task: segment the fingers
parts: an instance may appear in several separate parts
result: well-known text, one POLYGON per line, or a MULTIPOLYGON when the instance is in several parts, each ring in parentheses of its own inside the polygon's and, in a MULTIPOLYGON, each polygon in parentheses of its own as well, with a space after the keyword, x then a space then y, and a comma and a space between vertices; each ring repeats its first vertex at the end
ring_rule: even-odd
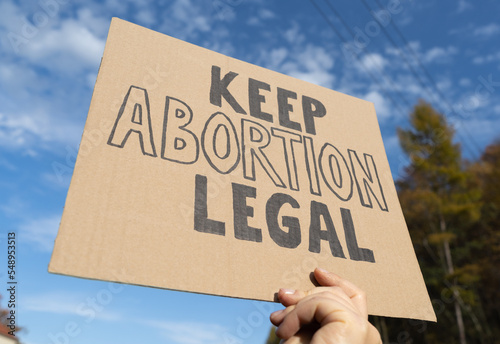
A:
POLYGON ((286 308, 272 313, 270 317, 271 321, 274 325, 278 326, 287 314, 294 309, 295 305, 299 302, 303 302, 309 298, 313 298, 318 295, 326 298, 330 298, 343 305, 347 308, 355 312, 359 312, 359 311, 345 293, 339 287, 317 287, 306 292, 302 291, 296 291, 292 294, 289 290, 285 293, 280 291, 283 295, 279 296, 283 304, 287 306, 286 308))
POLYGON ((283 288, 279 290, 278 294, 278 298, 281 303, 286 307, 290 306, 295 304, 307 295, 306 291, 297 290, 283 289, 283 288))
POLYGON ((338 286, 350 297, 363 293, 363 291, 352 283, 331 272, 317 267, 314 271, 314 275, 318 283, 323 286, 338 286))
POLYGON ((336 286, 340 288, 352 301, 357 307, 362 314, 367 317, 366 295, 363 290, 362 290, 352 283, 346 280, 335 274, 320 268, 315 268, 314 275, 318 283, 323 286, 336 286))
POLYGON ((278 327, 276 334, 284 340, 280 343, 288 344, 309 343, 312 337, 319 343, 330 343, 333 337, 346 340, 341 343, 364 343, 367 338, 374 338, 368 343, 381 343, 379 333, 367 320, 366 295, 361 289, 337 275, 317 267, 313 273, 320 286, 307 291, 297 290, 279 289, 278 296, 280 301, 286 308, 271 314, 271 322, 278 327))
POLYGON ((325 291, 329 292, 337 297, 342 298, 348 302, 351 302, 350 298, 347 295, 342 289, 336 286, 331 287, 317 287, 307 291, 302 291, 300 290, 294 291, 286 289, 281 289, 278 293, 278 297, 281 303, 286 307, 294 305, 306 297, 312 295, 325 292, 325 291))
MULTIPOLYGON (((366 295, 362 290, 350 282, 333 273, 327 271, 316 267, 314 274, 316 279, 321 286, 330 287, 339 287, 347 297, 355 302, 363 313, 366 313, 366 295)), ((315 288, 309 291, 305 291, 285 289, 280 289, 278 293, 278 297, 281 303, 286 306, 293 305, 304 297, 315 292, 315 288)))
POLYGON ((277 336, 283 339, 288 339, 293 336, 306 325, 317 324, 322 326, 327 324, 331 325, 344 326, 347 322, 352 322, 354 318, 361 318, 361 316, 352 304, 346 302, 343 298, 326 291, 321 293, 310 295, 300 301, 297 305, 285 310, 278 316, 283 318, 276 332, 277 336))
POLYGON ((282 310, 281 310, 271 313, 270 318, 271 321, 273 325, 278 326, 279 326, 287 314, 291 312, 295 307, 296 306, 290 306, 286 308, 282 310))
POLYGON ((319 325, 315 324, 312 324, 305 326, 302 328, 295 334, 287 339, 280 342, 280 344, 302 344, 309 343, 311 342, 314 335, 319 328, 319 325))
MULTIPOLYGON (((284 306, 289 307, 295 305, 309 295, 313 295, 327 291, 347 301, 346 306, 351 307, 351 304, 355 306, 357 310, 363 317, 367 318, 366 296, 364 292, 356 286, 350 282, 333 273, 327 271, 323 269, 318 268, 313 272, 318 283, 324 287, 317 287, 307 291, 284 289, 280 289, 278 293, 278 297, 280 301, 284 306)), ((289 310, 286 312, 280 313, 280 315, 276 314, 271 317, 271 321, 277 326, 279 325, 289 310)))

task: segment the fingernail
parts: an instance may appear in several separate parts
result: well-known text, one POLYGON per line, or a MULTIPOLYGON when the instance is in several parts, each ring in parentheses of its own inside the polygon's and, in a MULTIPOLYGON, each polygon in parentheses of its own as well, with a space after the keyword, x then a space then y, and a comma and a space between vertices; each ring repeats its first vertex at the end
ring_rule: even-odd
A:
POLYGON ((330 272, 322 268, 318 267, 317 266, 317 270, 323 273, 328 273, 330 272))
POLYGON ((294 294, 295 292, 295 290, 291 289, 281 288, 280 290, 283 294, 290 295, 294 294))
POLYGON ((274 311, 276 312, 271 313, 271 316, 274 316, 272 317, 280 315, 285 309, 281 309, 283 310, 274 311))

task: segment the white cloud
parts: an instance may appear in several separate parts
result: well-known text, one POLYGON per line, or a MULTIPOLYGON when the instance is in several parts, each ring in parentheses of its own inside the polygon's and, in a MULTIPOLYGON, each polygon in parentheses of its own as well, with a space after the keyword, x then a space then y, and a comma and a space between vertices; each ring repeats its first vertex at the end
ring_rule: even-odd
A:
POLYGON ((80 71, 85 68, 97 68, 104 46, 104 38, 110 22, 103 17, 95 16, 89 8, 81 8, 76 10, 76 17, 62 18, 61 13, 66 9, 64 5, 56 3, 48 9, 43 10, 42 5, 34 6, 29 9, 22 8, 20 4, 7 0, 0 5, 0 31, 6 47, 9 47, 4 51, 16 60, 20 57, 28 60, 31 64, 53 70, 68 72, 80 71))
POLYGON ((40 294, 25 296, 23 299, 22 307, 28 311, 64 315, 70 315, 84 317, 88 319, 106 321, 123 321, 124 317, 122 314, 105 308, 107 304, 100 305, 99 308, 89 305, 88 298, 95 298, 99 292, 88 293, 76 292, 69 292, 60 290, 40 294), (92 310, 91 315, 88 311, 92 310))
POLYGON ((164 16, 168 18, 160 26, 159 31, 174 35, 174 36, 185 40, 193 37, 197 34, 210 31, 212 27, 214 19, 227 20, 232 20, 234 15, 231 7, 220 8, 212 6, 197 6, 190 0, 175 0, 170 7, 165 10, 164 16), (208 16, 204 10, 214 10, 216 15, 214 16, 208 16))
POLYGON ((25 57, 33 64, 45 67, 49 69, 73 73, 78 72, 84 69, 97 69, 104 49, 105 40, 99 38, 80 22, 72 19, 62 21, 60 27, 42 31, 35 37, 30 40, 21 50, 21 55, 25 57))
POLYGON ((0 3, 0 28, 4 29, 6 33, 8 32, 12 32, 14 33, 21 29, 23 24, 25 23, 25 19, 22 12, 20 8, 11 1, 9 0, 5 0, 0 3))
POLYGON ((450 58, 451 56, 456 54, 458 53, 458 49, 452 46, 449 46, 445 48, 440 47, 436 47, 432 48, 426 52, 423 56, 423 62, 429 63, 434 62, 447 62, 450 58))
MULTIPOLYGON (((450 78, 444 77, 439 78, 441 79, 436 80, 436 84, 435 85, 437 89, 436 91, 439 90, 443 92, 446 91, 451 91, 456 85, 455 81, 454 83, 450 78)), ((442 99, 438 97, 438 101, 441 101, 442 99)), ((435 92, 434 94, 433 92, 434 96, 438 96, 435 92)), ((433 89, 431 85, 431 90, 433 89)))
POLYGON ((483 64, 487 63, 500 61, 500 51, 495 53, 494 53, 483 56, 476 56, 473 60, 472 62, 475 64, 483 64))
POLYGON ((323 47, 311 45, 307 45, 301 52, 294 54, 293 60, 283 63, 282 69, 284 73, 293 77, 332 89, 335 78, 331 71, 334 65, 334 58, 323 47))
POLYGON ((291 27, 287 30, 285 31, 284 36, 288 43, 296 45, 301 44, 302 44, 305 38, 304 34, 301 33, 301 29, 298 23, 294 22, 293 22, 291 27))
POLYGON ((58 229, 61 217, 60 215, 54 215, 48 217, 35 219, 31 219, 20 225, 18 229, 21 242, 26 242, 30 244, 40 251, 51 252, 58 229))
POLYGON ((472 82, 469 78, 461 78, 459 81, 459 85, 463 87, 467 87, 471 86, 472 82))
POLYGON ((259 10, 259 17, 263 19, 271 19, 275 18, 275 16, 274 12, 270 11, 270 10, 263 8, 259 10))
POLYGON ((487 37, 495 35, 499 33, 500 33, 500 25, 499 25, 495 23, 490 24, 475 28, 473 32, 473 35, 487 37))
POLYGON ((271 10, 263 8, 259 10, 257 15, 252 16, 247 20, 247 24, 253 26, 261 25, 264 24, 263 21, 268 20, 275 18, 275 14, 271 10))
POLYGON ((141 321, 143 324, 160 329, 168 340, 178 344, 216 344, 221 343, 223 334, 230 330, 218 324, 214 324, 197 322, 163 321, 149 320, 151 321, 141 321))
POLYGON ((393 135, 389 137, 384 139, 383 141, 385 149, 388 154, 394 153, 400 149, 400 145, 398 136, 397 135, 393 135))
POLYGON ((154 25, 156 21, 154 13, 151 10, 147 9, 142 9, 137 12, 137 13, 135 17, 138 21, 140 23, 144 25, 150 26, 154 25))
POLYGON ((12 149, 31 149, 32 147, 45 148, 44 145, 55 143, 73 146, 77 146, 80 139, 83 128, 78 122, 62 118, 56 120, 56 116, 45 109, 39 109, 29 113, 14 113, 6 114, 0 113, 0 147, 6 147, 12 149))
POLYGON ((206 48, 229 56, 234 55, 235 49, 231 41, 231 34, 227 27, 223 26, 218 26, 217 29, 212 30, 210 35, 207 39, 203 40, 205 41, 200 45, 206 48))
POLYGON ((471 119, 458 123, 460 125, 455 125, 457 131, 460 137, 472 137, 476 143, 482 146, 492 143, 494 140, 498 140, 500 138, 498 128, 500 128, 500 119, 497 115, 489 119, 485 118, 481 118, 471 117, 471 119))
POLYGON ((249 19, 247 21, 247 25, 252 26, 256 26, 261 24, 261 23, 260 19, 256 16, 251 16, 253 17, 249 17, 249 19))
POLYGON ((388 118, 391 114, 390 111, 390 107, 386 99, 377 91, 371 91, 364 96, 362 98, 373 103, 374 103, 376 112, 377 113, 377 117, 381 120, 388 118))
MULTIPOLYGON (((0 115, 0 147, 23 150, 23 154, 33 155, 42 149, 50 149, 53 144, 77 146, 80 138, 88 102, 80 103, 82 94, 89 91, 93 85, 91 81, 92 75, 98 68, 104 46, 104 37, 110 22, 99 16, 95 16, 90 8, 95 7, 77 9, 75 18, 61 18, 59 12, 63 11, 64 5, 59 6, 44 25, 40 25, 18 46, 19 50, 17 54, 14 49, 6 49, 3 62, 0 66, 0 83, 4 89, 0 96, 0 102, 4 105, 0 115)), ((36 5, 30 12, 7 0, 0 5, 0 18, 6 20, 0 26, 0 33, 5 38, 8 32, 23 35, 22 24, 26 22, 24 15, 32 17, 37 10, 36 5)))
POLYGON ((6 169, 7 170, 14 171, 18 170, 17 166, 13 164, 9 161, 6 159, 2 157, 0 157, 0 166, 6 169))
POLYGON ((331 69, 334 64, 334 60, 331 55, 331 53, 328 53, 324 48, 320 46, 308 45, 298 57, 298 60, 303 62, 307 70, 313 70, 316 68, 320 68, 326 70, 331 69))
MULTIPOLYGON (((104 38, 107 34, 109 29, 110 23, 109 17, 103 15, 102 13, 102 9, 91 9, 87 7, 79 8, 77 12, 78 21, 83 25, 91 32, 98 37, 104 38), (95 13, 100 13, 101 15, 95 15, 95 13)), ((115 11, 112 13, 116 15, 115 11)))
POLYGON ((427 94, 425 90, 420 84, 416 78, 410 73, 402 74, 395 76, 392 80, 392 84, 393 88, 406 96, 421 97, 427 94))
POLYGON ((95 85, 97 78, 97 72, 91 72, 87 74, 86 78, 87 84, 90 89, 93 89, 95 85))
POLYGON ((205 41, 202 45, 203 47, 208 49, 225 55, 230 56, 234 53, 235 50, 233 45, 230 43, 226 41, 217 41, 207 40, 209 41, 205 41))
POLYGON ((396 47, 392 46, 388 46, 385 50, 386 54, 393 57, 391 60, 391 66, 403 66, 405 62, 401 58, 401 53, 408 57, 410 61, 414 59, 414 55, 420 55, 421 45, 420 41, 410 41, 406 46, 396 47))
MULTIPOLYGON (((492 108, 491 104, 492 100, 490 96, 485 96, 479 93, 473 92, 471 89, 470 91, 461 95, 458 100, 453 103, 453 115, 456 115, 449 121, 458 123, 457 126, 465 125, 469 126, 466 122, 473 119, 478 121, 480 117, 482 121, 487 114, 488 110, 492 108)), ((473 121, 469 122, 473 124, 473 121)), ((483 128, 486 129, 491 129, 489 128, 483 128)))
MULTIPOLYGON (((113 14, 118 15, 116 14, 125 15, 128 9, 128 7, 124 5, 125 1, 121 0, 105 0, 103 4, 105 8, 110 10, 113 14)), ((87 6, 87 1, 86 4, 87 6)), ((145 5, 140 5, 143 6, 145 5)))
POLYGON ((57 172, 54 166, 53 169, 50 173, 45 173, 41 175, 42 179, 50 185, 57 188, 68 189, 72 176, 73 167, 69 167, 62 169, 61 167, 61 171, 57 170, 57 172))
POLYGON ((0 146, 10 147, 19 147, 27 145, 29 141, 33 140, 35 136, 39 135, 39 128, 32 117, 28 116, 10 116, 0 113, 0 146))
MULTIPOLYGON (((60 152, 66 146, 76 147, 80 139, 89 100, 104 47, 106 34, 109 27, 109 10, 119 5, 115 0, 109 0, 104 3, 91 3, 83 7, 76 6, 73 16, 68 16, 68 7, 60 6, 60 10, 44 25, 37 28, 32 37, 20 44, 18 54, 5 42, 8 32, 22 34, 22 25, 25 21, 24 16, 32 17, 38 6, 27 10, 10 0, 0 1, 0 34, 7 47, 0 69, 0 85, 6 90, 0 93, 0 101, 3 105, 0 115, 0 147, 22 150, 31 154, 58 146, 60 152)), ((220 26, 217 30, 212 30, 215 17, 206 11, 213 10, 211 4, 205 3, 199 5, 189 0, 175 0, 161 14, 165 26, 185 37, 211 31, 211 48, 227 54, 232 52, 231 40, 225 39, 229 34, 226 27, 220 26)), ((139 9, 137 13, 138 18, 144 22, 151 23, 155 14, 139 9)), ((270 13, 265 12, 261 15, 269 17, 270 13)), ((130 4, 121 4, 122 7, 130 7, 130 4)))
POLYGON ((473 7, 468 1, 464 0, 459 0, 458 3, 457 13, 461 13, 467 10, 472 8, 473 7))
POLYGON ((311 83, 332 89, 335 78, 332 71, 335 61, 331 53, 327 51, 324 47, 309 44, 306 46, 298 45, 291 48, 280 47, 268 50, 263 49, 260 58, 261 62, 264 67, 311 83))
MULTIPOLYGON (((391 70, 400 70, 405 73, 410 72, 412 68, 418 73, 423 73, 422 66, 432 63, 435 64, 451 63, 454 55, 458 54, 459 50, 455 46, 439 47, 433 47, 427 50, 424 49, 419 41, 410 41, 407 45, 400 48, 390 47, 386 48, 385 52, 387 56, 385 65, 391 66, 391 70)), ((404 86, 404 91, 407 92, 406 86, 404 86)), ((425 80, 427 78, 423 76, 425 80)))
MULTIPOLYGON (((14 194, 9 198, 5 197, 2 201, 0 205, 0 210, 5 214, 10 217, 18 217, 20 213, 21 215, 27 212, 29 208, 25 200, 21 199, 18 194, 14 194)), ((1 186, 6 188, 3 185, 1 186)))
POLYGON ((458 53, 458 49, 454 46, 442 47, 433 47, 426 51, 422 48, 422 44, 418 41, 411 41, 408 45, 401 48, 390 47, 386 48, 386 53, 397 58, 391 61, 391 65, 398 65, 407 67, 406 62, 400 58, 403 53, 413 65, 418 65, 418 61, 415 61, 415 54, 423 63, 444 63, 449 62, 450 58, 458 53))
MULTIPOLYGON (((41 76, 36 70, 36 68, 28 63, 4 61, 0 65, 0 84, 19 98, 29 99, 32 103, 34 95, 38 92, 47 90, 51 87, 50 80, 41 76)), ((12 100, 12 98, 3 100, 2 102, 4 106, 3 111, 6 111, 6 104, 8 100, 12 100)), ((18 106, 24 103, 22 102, 18 102, 18 106)), ((0 95, 1 100, 2 95, 0 95)))
POLYGON ((289 55, 289 50, 283 47, 279 47, 281 48, 277 48, 271 49, 268 54, 267 52, 265 57, 266 63, 266 67, 273 70, 278 70, 279 68, 285 60, 289 55))
POLYGON ((23 299, 22 305, 25 310, 36 312, 43 312, 56 314, 73 315, 77 315, 77 306, 86 298, 83 294, 71 293, 63 291, 54 291, 49 293, 26 296, 23 299))
POLYGON ((387 66, 388 62, 384 57, 377 53, 369 53, 371 54, 366 54, 361 57, 359 64, 359 70, 363 72, 366 70, 370 71, 377 71, 382 72, 386 66, 387 66))

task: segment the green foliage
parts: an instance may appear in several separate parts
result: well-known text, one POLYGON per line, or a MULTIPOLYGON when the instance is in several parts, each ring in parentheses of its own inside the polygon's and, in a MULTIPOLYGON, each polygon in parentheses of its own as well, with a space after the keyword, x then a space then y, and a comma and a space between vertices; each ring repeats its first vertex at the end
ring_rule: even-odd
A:
MULTIPOLYGON (((460 343, 457 307, 461 315, 465 339, 468 344, 500 343, 500 165, 500 141, 488 146, 478 161, 468 162, 462 158, 460 145, 454 142, 455 131, 447 122, 445 117, 437 112, 427 103, 420 101, 411 113, 409 128, 397 130, 401 145, 410 162, 403 177, 396 181, 399 197, 423 275, 438 318, 437 323, 400 319, 377 317, 370 318, 381 333, 385 343, 460 343)), ((267 344, 278 343, 272 328, 267 344)))
MULTIPOLYGON (((477 298, 481 307, 482 315, 485 320, 484 332, 488 333, 490 338, 500 338, 500 275, 499 271, 500 259, 500 140, 486 148, 480 159, 468 167, 475 177, 474 184, 480 188, 482 194, 481 219, 468 230, 468 239, 474 244, 471 254, 471 262, 477 264, 477 269, 473 273, 474 277, 478 278, 477 287, 477 298)), ((498 344, 500 339, 495 339, 498 344)))
POLYGON ((456 234, 449 232, 442 232, 438 233, 433 233, 428 235, 428 241, 430 244, 437 245, 441 245, 447 241, 449 242, 456 238, 456 234))
POLYGON ((279 344, 280 340, 276 335, 275 333, 276 327, 273 326, 270 330, 270 332, 266 342, 266 344, 279 344))
POLYGON ((455 131, 447 122, 445 117, 436 111, 427 103, 420 101, 409 116, 410 128, 398 129, 398 136, 403 150, 410 160, 403 177, 397 181, 398 193, 418 259, 438 318, 437 324, 428 323, 424 328, 414 326, 409 320, 385 319, 389 342, 400 342, 397 335, 408 334, 408 340, 402 342, 423 343, 459 343, 460 317, 463 323, 462 329, 467 343, 500 343, 500 294, 499 290, 500 280, 498 269, 500 265, 500 235, 495 229, 500 228, 500 142, 487 147, 479 162, 468 163, 462 158, 460 145, 454 141, 455 131))
POLYGON ((404 207, 405 214, 411 217, 420 216, 425 213, 426 219, 430 221, 433 217, 445 216, 448 221, 456 222, 465 220, 472 221, 476 220, 479 216, 477 201, 479 197, 477 190, 470 190, 467 184, 470 174, 464 168, 459 144, 453 142, 454 131, 452 127, 448 125, 444 116, 438 113, 427 103, 420 101, 415 107, 410 119, 411 128, 406 130, 398 129, 398 135, 403 150, 410 159, 410 164, 406 170, 406 176, 398 182, 399 190, 405 201, 409 202, 408 207, 404 207))

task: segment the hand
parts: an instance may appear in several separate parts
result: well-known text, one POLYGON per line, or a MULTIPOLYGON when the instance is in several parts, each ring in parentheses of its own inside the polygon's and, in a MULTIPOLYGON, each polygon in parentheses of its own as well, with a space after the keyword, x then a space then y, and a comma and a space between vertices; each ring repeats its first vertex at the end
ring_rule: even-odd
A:
POLYGON ((281 338, 283 344, 348 344, 381 344, 380 334, 374 326, 368 322, 368 318, 365 293, 360 289, 351 283, 334 274, 322 269, 318 268, 313 273, 320 286, 307 291, 280 289, 278 296, 279 300, 286 308, 271 314, 270 318, 272 323, 277 326, 276 335, 281 338))

